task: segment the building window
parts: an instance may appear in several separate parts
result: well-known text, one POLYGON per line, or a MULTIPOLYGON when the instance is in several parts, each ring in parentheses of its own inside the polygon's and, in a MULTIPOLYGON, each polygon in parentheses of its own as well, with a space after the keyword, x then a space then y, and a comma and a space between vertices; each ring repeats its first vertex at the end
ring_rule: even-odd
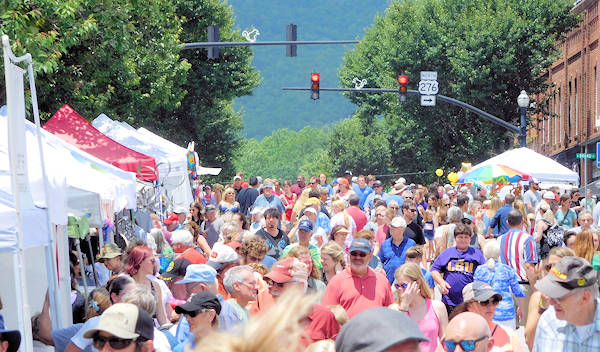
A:
POLYGON ((559 142, 562 142, 564 137, 563 130, 564 127, 562 114, 563 110, 562 101, 561 89, 559 87, 558 94, 559 104, 558 117, 558 121, 559 125, 557 130, 559 138, 559 142))
POLYGON ((579 111, 578 106, 579 108, 578 100, 577 79, 578 78, 575 78, 574 83, 574 124, 574 128, 573 135, 578 135, 579 127, 579 121, 578 119, 579 115, 579 111))
POLYGON ((572 82, 570 81, 569 80, 568 87, 567 116, 567 133, 570 137, 572 134, 572 124, 573 118, 572 114, 573 100, 572 82))
POLYGON ((594 119, 596 119, 596 127, 600 126, 600 116, 598 116, 598 71, 594 65, 594 119))

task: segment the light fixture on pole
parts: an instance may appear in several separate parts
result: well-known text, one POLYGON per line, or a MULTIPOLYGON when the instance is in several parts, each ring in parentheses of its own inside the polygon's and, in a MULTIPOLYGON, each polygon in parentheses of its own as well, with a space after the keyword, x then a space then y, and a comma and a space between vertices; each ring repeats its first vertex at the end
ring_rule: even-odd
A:
POLYGON ((524 147, 526 146, 526 115, 527 109, 529 105, 530 100, 525 90, 522 90, 520 94, 517 99, 518 104, 520 108, 520 128, 521 146, 524 147))

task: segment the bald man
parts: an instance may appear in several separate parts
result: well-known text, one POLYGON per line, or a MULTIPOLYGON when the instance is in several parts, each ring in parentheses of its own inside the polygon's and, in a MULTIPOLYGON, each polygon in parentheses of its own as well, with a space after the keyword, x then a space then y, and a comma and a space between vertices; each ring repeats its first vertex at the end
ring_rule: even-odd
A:
POLYGON ((456 315, 448 324, 442 342, 445 351, 453 351, 460 352, 464 351, 483 352, 491 351, 493 345, 493 341, 490 337, 490 331, 487 322, 481 315, 470 312, 467 312, 456 315), (474 349, 468 347, 470 346, 474 345, 474 349))

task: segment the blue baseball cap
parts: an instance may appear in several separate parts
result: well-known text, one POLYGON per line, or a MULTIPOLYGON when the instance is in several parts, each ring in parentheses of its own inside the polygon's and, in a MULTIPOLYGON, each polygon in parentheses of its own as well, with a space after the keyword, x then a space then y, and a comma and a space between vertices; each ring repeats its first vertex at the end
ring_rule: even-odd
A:
POLYGON ((192 283, 207 282, 215 282, 216 277, 217 273, 215 269, 208 265, 204 264, 192 264, 187 267, 185 276, 183 280, 176 282, 176 284, 192 283))
POLYGON ((353 239, 353 240, 350 247, 349 252, 356 251, 360 251, 364 253, 371 253, 372 249, 370 244, 369 241, 363 238, 356 238, 358 239, 353 239))
POLYGON ((313 230, 313 225, 311 221, 307 219, 303 219, 305 220, 301 220, 298 227, 299 230, 304 230, 310 232, 314 231, 313 230))

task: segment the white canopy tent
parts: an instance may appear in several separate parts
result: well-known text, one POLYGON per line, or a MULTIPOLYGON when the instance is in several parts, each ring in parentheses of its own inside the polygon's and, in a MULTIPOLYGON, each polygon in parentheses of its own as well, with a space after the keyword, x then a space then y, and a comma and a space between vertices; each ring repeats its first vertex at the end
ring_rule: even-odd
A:
POLYGON ((471 169, 474 170, 482 166, 493 164, 499 164, 507 166, 530 175, 542 183, 548 184, 579 185, 579 175, 573 171, 555 161, 528 148, 523 147, 521 148, 513 149, 505 152, 476 165, 471 169))
MULTIPOLYGON (((137 131, 155 141, 165 148, 168 148, 174 150, 184 150, 187 154, 187 149, 181 147, 172 142, 165 139, 142 127, 137 129, 137 131)), ((213 168, 203 167, 199 165, 196 165, 196 169, 197 175, 217 175, 221 173, 222 168, 213 168)))
POLYGON ((112 120, 104 114, 102 114, 92 121, 92 125, 101 132, 121 144, 139 152, 155 157, 157 162, 159 181, 159 185, 163 195, 168 201, 169 205, 172 209, 178 206, 188 207, 193 200, 190 183, 188 178, 187 163, 187 150, 178 146, 174 147, 161 142, 146 135, 140 133, 127 124, 112 120))

